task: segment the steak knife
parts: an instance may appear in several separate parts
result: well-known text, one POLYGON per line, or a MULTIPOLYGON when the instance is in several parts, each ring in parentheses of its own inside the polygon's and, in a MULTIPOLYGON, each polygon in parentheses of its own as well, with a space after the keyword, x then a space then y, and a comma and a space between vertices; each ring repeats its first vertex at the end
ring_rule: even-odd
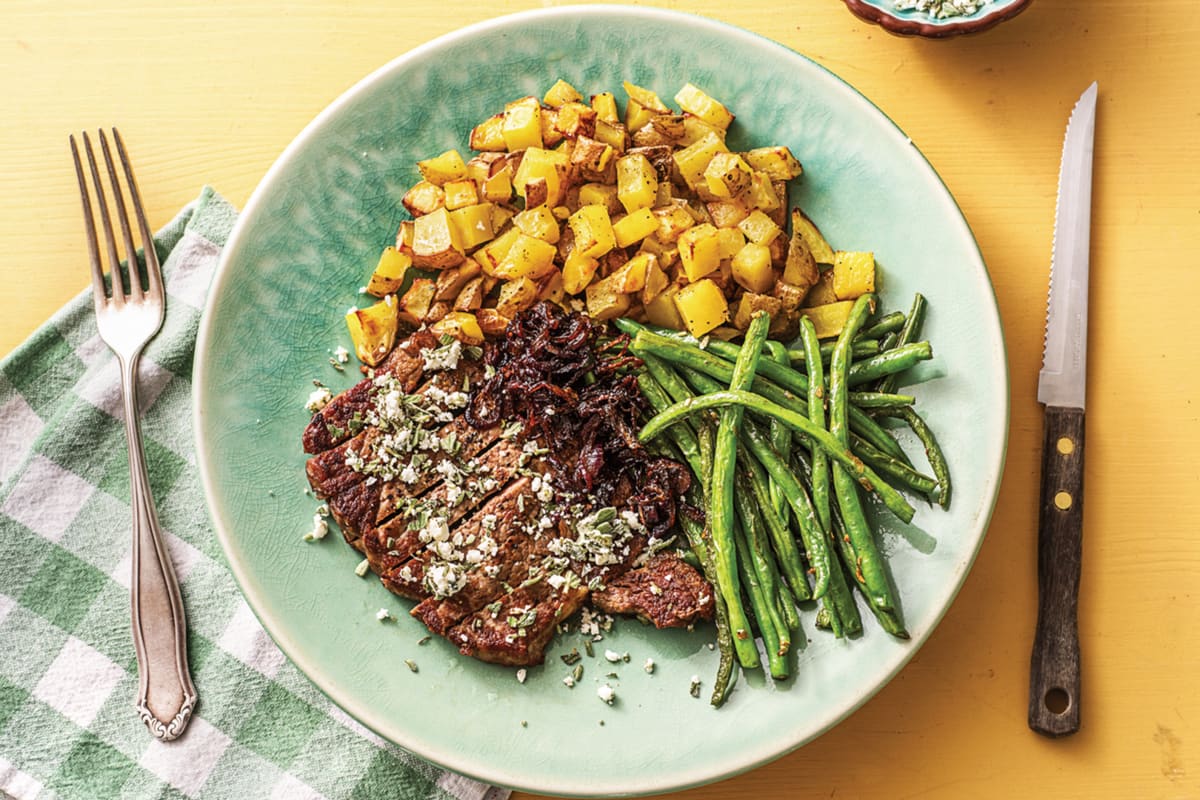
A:
POLYGON ((1093 151, 1098 84, 1092 83, 1076 103, 1068 123, 1061 162, 1043 360, 1038 383, 1038 401, 1045 406, 1038 536, 1038 616, 1031 663, 1028 725, 1035 731, 1054 738, 1075 733, 1080 726, 1080 658, 1077 619, 1083 529, 1085 408, 1089 255, 1093 151))

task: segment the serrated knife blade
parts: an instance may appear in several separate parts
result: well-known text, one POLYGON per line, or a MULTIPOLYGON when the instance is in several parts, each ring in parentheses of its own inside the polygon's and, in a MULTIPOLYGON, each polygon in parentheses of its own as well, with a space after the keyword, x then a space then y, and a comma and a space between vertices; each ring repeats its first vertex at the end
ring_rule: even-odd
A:
POLYGON ((1055 737, 1076 733, 1080 724, 1080 656, 1077 615, 1082 550, 1084 454, 1089 258, 1093 156, 1098 88, 1093 82, 1077 101, 1068 122, 1061 161, 1042 368, 1038 384, 1038 401, 1045 405, 1038 535, 1038 615, 1031 664, 1028 725, 1036 732, 1055 737))

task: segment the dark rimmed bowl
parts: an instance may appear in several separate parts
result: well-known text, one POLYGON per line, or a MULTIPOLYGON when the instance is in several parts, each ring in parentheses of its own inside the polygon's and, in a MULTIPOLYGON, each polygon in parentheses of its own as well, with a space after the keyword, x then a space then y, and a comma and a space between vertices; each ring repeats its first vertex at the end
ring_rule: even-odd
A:
POLYGON ((877 24, 891 33, 903 36, 919 36, 929 38, 942 38, 982 32, 1016 16, 1027 8, 1033 0, 993 0, 971 15, 937 19, 924 12, 895 10, 892 0, 844 0, 850 11, 865 21, 877 24))

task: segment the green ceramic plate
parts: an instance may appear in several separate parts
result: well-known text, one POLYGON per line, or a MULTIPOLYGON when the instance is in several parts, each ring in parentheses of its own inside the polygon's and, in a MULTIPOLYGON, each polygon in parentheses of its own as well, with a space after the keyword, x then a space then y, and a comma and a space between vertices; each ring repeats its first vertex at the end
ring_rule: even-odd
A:
POLYGON ((201 327, 196 364, 196 425, 199 461, 216 530, 249 603, 284 651, 336 703, 379 734, 439 764, 486 781, 548 793, 591 796, 662 792, 710 781, 762 764, 818 736, 862 704, 911 658, 950 605, 979 548, 997 492, 1006 443, 1008 389, 1002 336, 993 291, 973 237, 952 197, 917 149, 877 108, 841 80, 798 54, 755 35, 701 18, 646 9, 595 6, 546 10, 502 18, 452 34, 402 56, 356 85, 318 117, 279 158, 249 201, 226 250, 201 327), (902 596, 912 641, 894 641, 872 623, 858 641, 839 641, 814 629, 812 612, 803 617, 809 644, 798 654, 795 679, 777 685, 756 676, 743 679, 725 709, 688 695, 690 676, 700 675, 706 697, 717 662, 712 628, 664 633, 624 620, 584 664, 584 679, 572 691, 561 683, 568 670, 557 657, 581 641, 561 637, 523 685, 512 670, 461 658, 444 640, 417 646, 424 629, 405 615, 409 605, 353 571, 359 558, 335 536, 313 545, 302 542, 317 503, 306 494, 299 440, 312 378, 342 389, 353 381, 327 364, 332 348, 348 343, 342 317, 402 217, 400 198, 418 176, 414 161, 464 144, 470 127, 521 94, 540 95, 560 76, 587 93, 620 89, 626 78, 671 97, 689 79, 729 105, 739 115, 729 139, 736 148, 778 143, 789 145, 806 166, 791 199, 817 220, 836 247, 874 249, 882 270, 882 295, 886 306, 906 309, 916 289, 931 303, 927 332, 938 352, 930 380, 919 388, 920 406, 937 430, 954 470, 956 494, 950 513, 920 505, 913 529, 888 528, 883 537, 902 596), (614 670, 618 701, 611 707, 597 699, 596 688, 614 670), (630 664, 610 665, 601 658, 604 647, 632 655, 630 664), (374 617, 382 606, 399 619, 382 625, 374 617), (658 665, 651 675, 641 668, 648 656, 658 665), (421 668, 415 675, 402 663, 411 657, 421 668))

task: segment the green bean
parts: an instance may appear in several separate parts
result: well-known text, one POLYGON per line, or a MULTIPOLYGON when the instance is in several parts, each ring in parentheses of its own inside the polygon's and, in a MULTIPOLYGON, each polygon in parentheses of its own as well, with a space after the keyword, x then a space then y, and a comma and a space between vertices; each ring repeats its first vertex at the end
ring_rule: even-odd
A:
MULTIPOLYGON (((876 355, 880 352, 880 341, 873 339, 856 340, 852 345, 852 354, 855 359, 865 358, 876 355)), ((805 349, 789 349, 788 354, 790 362, 797 368, 802 364, 807 363, 808 357, 805 349)), ((830 341, 819 345, 819 360, 826 365, 829 361, 834 343, 830 341)))
POLYGON ((799 622, 795 609, 795 601, 787 587, 781 581, 771 545, 764 530, 763 519, 755 505, 744 465, 739 464, 736 479, 737 491, 734 496, 739 521, 747 543, 751 565, 758 577, 764 597, 768 602, 772 620, 779 638, 779 655, 785 655, 790 649, 790 631, 798 628, 799 622))
MULTIPOLYGON (((790 450, 791 432, 787 427, 777 420, 772 420, 770 424, 770 433, 772 444, 780 453, 786 453, 790 450)), ((787 501, 776 482, 772 479, 769 483, 769 490, 770 500, 777 515, 786 519, 787 511, 787 501)), ((784 365, 790 365, 786 347, 780 342, 768 340, 765 345, 767 352, 773 360, 784 365)))
POLYGON ((766 503, 767 495, 768 477, 759 461, 747 454, 745 462, 749 490, 762 509, 761 513, 778 559, 780 568, 790 588, 795 600, 809 600, 812 596, 808 583, 805 569, 800 556, 799 550, 786 522, 788 516, 780 516, 766 503))
MULTIPOLYGON (((832 552, 829 586, 825 596, 821 599, 822 607, 829 622, 829 626, 836 638, 859 635, 863 629, 861 616, 840 563, 841 559, 838 544, 834 539, 831 519, 831 527, 825 533, 832 552)), ((813 473, 811 465, 800 452, 795 452, 793 473, 803 478, 808 478, 810 486, 813 473)))
POLYGON ((896 311, 885 315, 875 322, 859 331, 856 335, 856 339, 860 340, 869 339, 879 339, 890 333, 900 330, 906 321, 904 313, 896 311))
MULTIPOLYGON (((720 656, 718 669, 710 702, 714 707, 719 707, 724 703, 736 675, 734 668, 735 656, 726 603, 720 591, 714 591, 714 607, 718 648, 720 656)), ((694 552, 703 552, 702 561, 704 575, 713 587, 718 587, 716 569, 711 550, 704 541, 705 530, 699 523, 683 514, 677 517, 694 552)), ((703 501, 697 496, 697 490, 694 484, 687 495, 689 501, 696 505, 703 501)))
POLYGON ((845 567, 851 578, 866 600, 869 608, 885 631, 901 639, 907 639, 911 637, 899 617, 897 608, 884 606, 878 602, 874 593, 868 586, 859 562, 861 557, 856 554, 844 525, 844 521, 835 508, 834 519, 834 536, 840 547, 845 567))
MULTIPOLYGON (((827 534, 830 530, 830 491, 828 458, 815 446, 812 450, 812 498, 822 530, 827 534)), ((808 406, 809 418, 815 426, 825 429, 826 421, 824 405, 825 401, 823 366, 819 359, 811 358, 806 362, 809 380, 808 406)), ((802 317, 800 323, 801 338, 805 352, 811 355, 818 346, 818 340, 815 327, 809 319, 802 317)))
MULTIPOLYGON (((685 462, 696 476, 703 475, 703 465, 699 444, 695 434, 689 425, 675 424, 666 432, 680 452, 685 462)), ((650 372, 644 370, 636 375, 640 391, 656 412, 663 410, 671 405, 671 400, 650 372)))
POLYGON ((849 402, 857 407, 865 409, 876 409, 901 407, 911 405, 916 402, 916 398, 911 395, 877 392, 879 391, 855 392, 851 391, 849 395, 849 402))
MULTIPOLYGON (((920 335, 926 313, 927 305, 926 300, 920 293, 916 293, 911 307, 904 325, 898 333, 898 344, 903 345, 916 341, 920 335)), ((877 387, 880 392, 894 392, 899 384, 899 374, 893 374, 883 378, 877 387)))
POLYGON ((750 561, 751 556, 744 534, 735 520, 733 538, 738 552, 738 567, 741 583, 745 587, 750 606, 766 649, 768 660, 768 669, 773 678, 782 679, 787 678, 787 668, 786 659, 780 653, 781 643, 778 629, 775 621, 773 605, 766 596, 760 581, 750 561))
POLYGON ((898 417, 906 422, 912 429, 924 447, 928 462, 938 482, 938 491, 937 502, 943 508, 949 508, 952 487, 948 463, 932 431, 920 415, 913 408, 904 408, 885 412, 890 416, 898 417))
POLYGON ((859 361, 848 367, 847 386, 854 386, 866 384, 879 378, 905 371, 920 362, 932 358, 932 348, 929 342, 917 342, 898 346, 865 360, 859 361))
MULTIPOLYGON (((833 485, 847 534, 856 556, 855 568, 863 577, 874 604, 884 609, 892 609, 896 607, 882 556, 878 552, 873 533, 865 518, 858 493, 859 484, 841 464, 835 463, 832 467, 833 485)), ((849 445, 848 404, 849 345, 857 329, 875 304, 873 294, 864 294, 856 300, 838 340, 831 360, 830 377, 830 414, 829 431, 844 447, 849 445)))
POLYGON ((879 451, 858 437, 852 436, 852 450, 865 462, 886 478, 890 478, 893 485, 898 483, 921 494, 928 495, 939 486, 935 479, 921 473, 904 463, 879 451))

